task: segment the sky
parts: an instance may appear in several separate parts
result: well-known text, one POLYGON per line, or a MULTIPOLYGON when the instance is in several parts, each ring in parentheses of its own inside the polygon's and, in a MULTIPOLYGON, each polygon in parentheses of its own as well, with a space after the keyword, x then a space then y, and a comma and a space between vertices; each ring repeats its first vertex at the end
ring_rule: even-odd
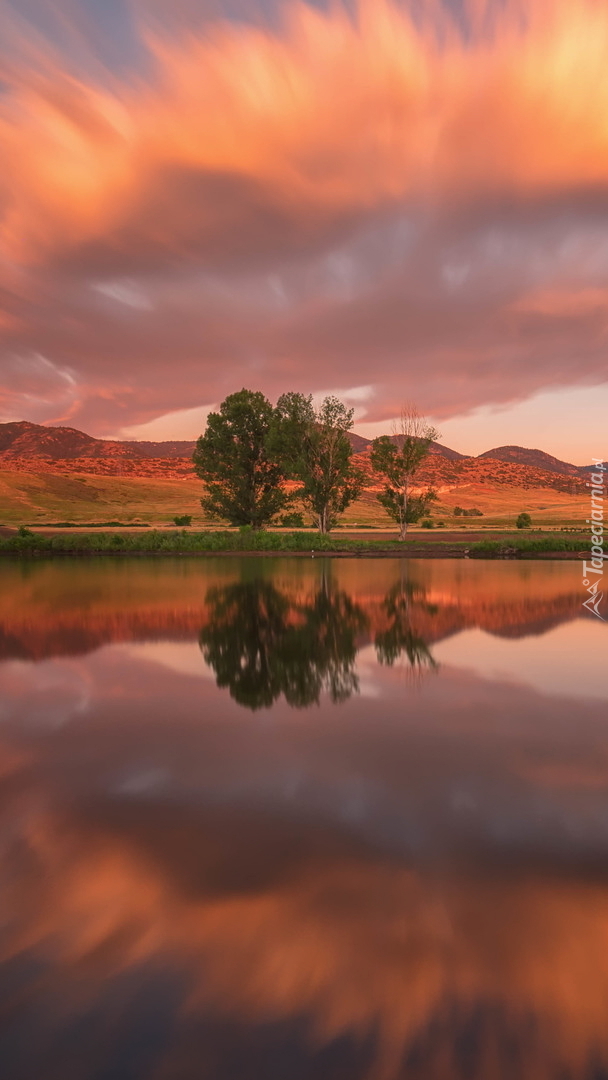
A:
POLYGON ((0 0, 0 420, 66 424, 101 437, 189 439, 201 432, 208 411, 241 386, 262 390, 274 401, 284 390, 340 394, 355 410, 356 430, 369 436, 388 429, 403 402, 413 401, 434 420, 447 444, 471 454, 508 442, 537 447, 581 464, 606 454, 605 418, 608 407, 608 7, 603 0, 349 0, 313 4, 291 0, 46 0, 0 0))

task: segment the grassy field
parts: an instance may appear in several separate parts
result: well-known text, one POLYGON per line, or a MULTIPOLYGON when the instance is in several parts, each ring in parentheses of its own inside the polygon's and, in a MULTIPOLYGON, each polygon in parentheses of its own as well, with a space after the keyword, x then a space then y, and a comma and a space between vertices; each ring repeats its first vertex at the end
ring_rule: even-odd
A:
POLYGON ((193 514, 200 524, 203 520, 200 504, 201 484, 196 478, 158 480, 144 478, 120 477, 85 474, 63 475, 48 473, 38 474, 4 470, 0 474, 0 521, 5 524, 38 523, 42 524, 47 521, 63 521, 86 522, 116 520, 131 522, 138 520, 149 523, 170 522, 174 515, 193 514))
POLYGON ((0 537, 0 554, 25 557, 75 555, 105 555, 112 556, 149 554, 154 555, 238 553, 286 553, 312 555, 335 554, 392 556, 404 554, 410 557, 532 557, 549 553, 579 557, 585 544, 582 537, 538 532, 534 534, 506 533, 472 541, 465 536, 455 534, 427 536, 419 532, 403 543, 393 539, 356 538, 342 534, 324 536, 304 531, 289 532, 240 530, 227 531, 159 530, 151 529, 138 532, 72 531, 41 533, 21 528, 10 535, 0 537))
MULTIPOLYGON (((175 515, 192 514, 194 527, 208 525, 200 506, 201 484, 195 477, 158 479, 80 474, 29 473, 4 470, 0 474, 0 524, 11 525, 62 522, 86 523, 118 521, 131 524, 139 522, 158 526, 170 524, 175 515)), ((477 531, 481 528, 512 528, 519 513, 525 510, 531 514, 535 526, 550 528, 583 526, 589 514, 588 496, 575 496, 547 489, 526 490, 486 484, 469 485, 441 491, 432 516, 435 523, 444 522, 446 527, 477 531), (481 508, 484 518, 465 519, 453 517, 453 510, 456 505, 481 508)), ((344 515, 341 523, 344 528, 395 528, 371 492, 366 492, 344 515)))

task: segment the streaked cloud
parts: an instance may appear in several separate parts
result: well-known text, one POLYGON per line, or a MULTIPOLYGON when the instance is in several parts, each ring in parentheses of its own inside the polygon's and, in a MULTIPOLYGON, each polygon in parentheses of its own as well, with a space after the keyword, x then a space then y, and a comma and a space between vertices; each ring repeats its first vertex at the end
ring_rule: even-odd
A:
POLYGON ((241 385, 258 385, 272 396, 289 387, 319 393, 326 385, 375 388, 365 402, 365 420, 386 420, 403 397, 414 397, 438 418, 454 416, 482 406, 511 403, 557 388, 605 381, 608 278, 608 133, 608 10, 596 0, 567 0, 470 4, 463 22, 440 5, 399 6, 383 0, 323 10, 292 0, 277 5, 271 18, 222 18, 221 10, 167 12, 144 2, 107 34, 59 6, 61 33, 28 6, 19 18, 4 0, 0 152, 6 167, 0 181, 0 358, 9 392, 2 400, 3 416, 72 422, 100 434, 141 427, 160 417, 207 407, 241 385), (75 381, 66 401, 27 362, 14 374, 14 358, 41 355, 75 381))

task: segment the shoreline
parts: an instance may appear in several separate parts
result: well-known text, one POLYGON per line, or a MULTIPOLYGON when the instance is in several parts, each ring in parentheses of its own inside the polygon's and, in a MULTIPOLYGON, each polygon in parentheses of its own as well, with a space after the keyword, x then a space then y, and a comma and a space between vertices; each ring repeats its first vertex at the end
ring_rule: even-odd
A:
POLYGON ((416 536, 400 541, 393 537, 332 536, 299 532, 229 532, 224 530, 200 532, 147 530, 141 533, 91 530, 78 533, 42 533, 24 529, 10 533, 5 529, 0 530, 0 555, 25 560, 60 557, 96 558, 101 557, 251 557, 341 558, 486 559, 508 559, 578 561, 590 557, 584 536, 570 536, 538 532, 526 535, 504 532, 490 536, 474 532, 467 535, 416 536))
POLYGON ((181 551, 93 550, 37 551, 23 552, 11 550, 0 550, 0 557, 22 561, 74 558, 80 559, 179 558, 204 559, 227 558, 295 558, 319 559, 328 558, 351 559, 470 559, 492 561, 502 560, 535 561, 579 561, 589 557, 588 553, 561 550, 480 552, 468 550, 438 549, 437 544, 424 548, 372 550, 319 550, 315 551, 293 550, 227 550, 181 551))

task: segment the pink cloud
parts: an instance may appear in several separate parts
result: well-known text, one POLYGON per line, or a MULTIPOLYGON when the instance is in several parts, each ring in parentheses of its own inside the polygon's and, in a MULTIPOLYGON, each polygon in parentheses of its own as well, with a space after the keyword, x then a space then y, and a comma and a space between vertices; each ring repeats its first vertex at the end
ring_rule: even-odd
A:
POLYGON ((594 0, 476 6, 465 35, 440 8, 421 23, 385 0, 362 1, 353 17, 337 6, 327 14, 298 3, 285 4, 279 29, 216 21, 199 30, 181 24, 163 38, 144 9, 137 32, 148 57, 147 75, 104 70, 97 56, 88 78, 38 34, 26 45, 13 30, 3 69, 7 87, 0 106, 1 199, 0 244, 0 329, 4 416, 65 419, 102 433, 210 402, 245 383, 276 394, 287 386, 314 391, 330 386, 373 385, 367 418, 389 416, 400 396, 413 396, 436 415, 452 415, 480 404, 514 401, 545 388, 606 379, 604 293, 608 286, 608 233, 603 222, 607 199, 608 11, 594 0), (31 364, 36 355, 74 379, 67 399, 31 364))

